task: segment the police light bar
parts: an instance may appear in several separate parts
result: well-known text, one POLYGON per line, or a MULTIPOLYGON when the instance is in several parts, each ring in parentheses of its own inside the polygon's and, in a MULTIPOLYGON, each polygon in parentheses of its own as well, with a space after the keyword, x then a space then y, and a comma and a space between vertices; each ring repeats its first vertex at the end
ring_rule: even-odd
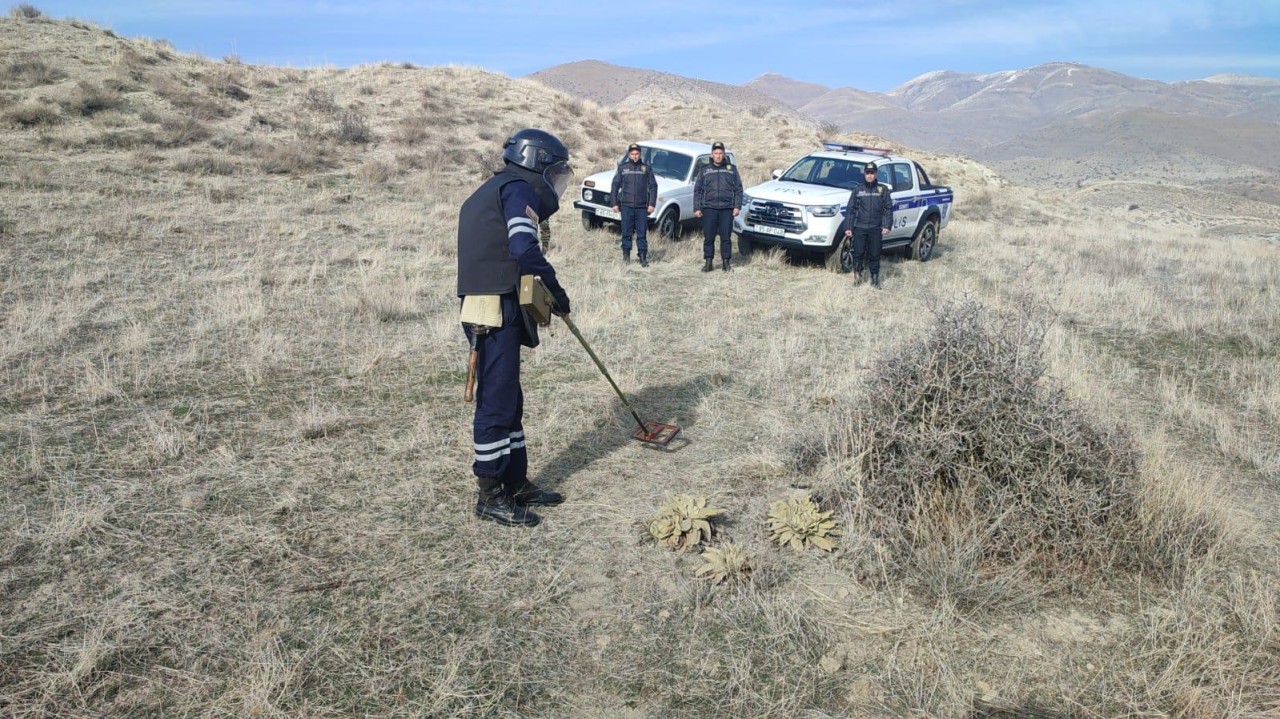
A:
POLYGON ((887 157, 891 151, 884 148, 874 148, 842 143, 831 141, 823 141, 822 146, 824 150, 833 151, 858 152, 872 154, 876 154, 887 157))

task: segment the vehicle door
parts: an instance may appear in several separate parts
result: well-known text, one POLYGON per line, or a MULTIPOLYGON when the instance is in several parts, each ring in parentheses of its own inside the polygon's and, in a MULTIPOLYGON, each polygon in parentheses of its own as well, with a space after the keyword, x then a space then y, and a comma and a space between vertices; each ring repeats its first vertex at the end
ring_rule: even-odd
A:
POLYGON ((894 162, 880 165, 877 174, 877 181, 890 187, 894 206, 893 220, 890 232, 885 241, 910 240, 915 231, 922 209, 918 201, 919 190, 910 164, 905 162, 894 162))

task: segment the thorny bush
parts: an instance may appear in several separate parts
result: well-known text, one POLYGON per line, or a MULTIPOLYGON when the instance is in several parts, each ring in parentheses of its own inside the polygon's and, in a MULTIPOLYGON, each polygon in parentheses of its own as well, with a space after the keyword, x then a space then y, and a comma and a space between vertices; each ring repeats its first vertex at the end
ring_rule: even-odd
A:
POLYGON ((865 400, 843 410, 821 450, 837 467, 834 498, 884 541, 904 566, 914 566, 918 557, 942 548, 979 543, 964 550, 975 559, 974 572, 995 576, 1016 566, 1045 587, 1069 588, 1075 580, 1096 578, 1113 569, 1170 571, 1186 560, 1187 537, 1173 543, 1177 550, 1160 551, 1169 544, 1158 534, 1175 529, 1197 533, 1192 550, 1207 551, 1211 523, 1192 516, 1145 531, 1140 452, 1127 432, 1090 416, 1058 384, 1046 378, 1042 343, 1052 320, 1048 311, 1024 307, 1016 313, 998 314, 968 298, 940 308, 928 332, 887 352, 877 360, 866 383, 865 400))

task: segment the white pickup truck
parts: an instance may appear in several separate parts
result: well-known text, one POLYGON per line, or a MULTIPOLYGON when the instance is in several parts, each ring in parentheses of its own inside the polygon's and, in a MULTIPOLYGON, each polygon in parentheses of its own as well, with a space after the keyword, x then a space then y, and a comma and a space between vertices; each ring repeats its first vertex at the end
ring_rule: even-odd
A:
MULTIPOLYGON (((711 144, 680 140, 650 140, 640 142, 642 160, 653 168, 658 188, 657 202, 653 213, 649 215, 649 224, 665 239, 679 239, 685 224, 693 221, 693 189, 696 169, 710 162, 711 144)), ((609 170, 591 175, 583 181, 579 199, 574 202, 574 207, 582 211, 582 222, 586 229, 598 229, 606 221, 620 223, 620 214, 612 209, 613 201, 610 192, 615 170, 609 170)), ((726 153, 729 161, 733 161, 733 153, 726 153)), ((625 154, 618 160, 618 164, 627 159, 625 154)))
POLYGON ((891 189, 894 207, 892 229, 883 242, 883 251, 902 249, 921 262, 929 260, 941 230, 947 225, 954 195, 950 187, 931 184, 924 169, 915 161, 871 148, 825 141, 822 150, 803 157, 786 170, 773 172, 773 180, 745 189, 741 214, 735 219, 734 229, 739 235, 739 251, 746 253, 759 246, 775 246, 824 254, 829 267, 848 273, 854 265, 852 243, 845 241, 842 227, 851 190, 863 181, 863 169, 868 162, 877 165, 877 180, 891 189))

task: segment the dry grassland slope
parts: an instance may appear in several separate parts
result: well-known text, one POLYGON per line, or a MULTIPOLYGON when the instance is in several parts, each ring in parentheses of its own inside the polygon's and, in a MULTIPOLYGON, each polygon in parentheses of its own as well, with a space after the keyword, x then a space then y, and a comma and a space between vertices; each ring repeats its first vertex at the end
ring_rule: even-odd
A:
POLYGON ((1021 190, 964 157, 920 154, 930 171, 958 187, 958 212, 930 263, 887 260, 882 292, 781 254, 757 254, 728 273, 700 274, 698 242, 654 243, 652 268, 619 265, 613 233, 584 230, 570 210, 553 217, 553 250, 581 327, 645 415, 685 425, 684 441, 661 453, 627 440, 629 419, 568 332, 555 328, 525 360, 527 427, 536 480, 569 496, 535 531, 507 531, 472 519, 468 406, 461 402, 465 357, 454 297, 455 208, 494 164, 502 139, 521 126, 547 127, 569 142, 582 174, 607 167, 629 140, 653 136, 726 140, 752 183, 816 145, 817 128, 792 118, 694 104, 603 108, 536 83, 460 67, 271 68, 181 54, 162 41, 122 38, 96 26, 13 15, 0 21, 0 602, 0 714, 16 717, 177 716, 597 717, 1096 716, 1265 717, 1280 713, 1280 595, 1276 495, 1280 464, 1280 250, 1272 243, 1150 222, 1123 208, 1086 215, 1072 197, 1021 190), (726 511, 711 544, 738 546, 756 570, 720 586, 697 576, 700 556, 655 548, 642 530, 669 492, 703 495, 726 511), (765 530, 769 507, 807 487, 839 523, 836 551, 780 549, 765 530))

